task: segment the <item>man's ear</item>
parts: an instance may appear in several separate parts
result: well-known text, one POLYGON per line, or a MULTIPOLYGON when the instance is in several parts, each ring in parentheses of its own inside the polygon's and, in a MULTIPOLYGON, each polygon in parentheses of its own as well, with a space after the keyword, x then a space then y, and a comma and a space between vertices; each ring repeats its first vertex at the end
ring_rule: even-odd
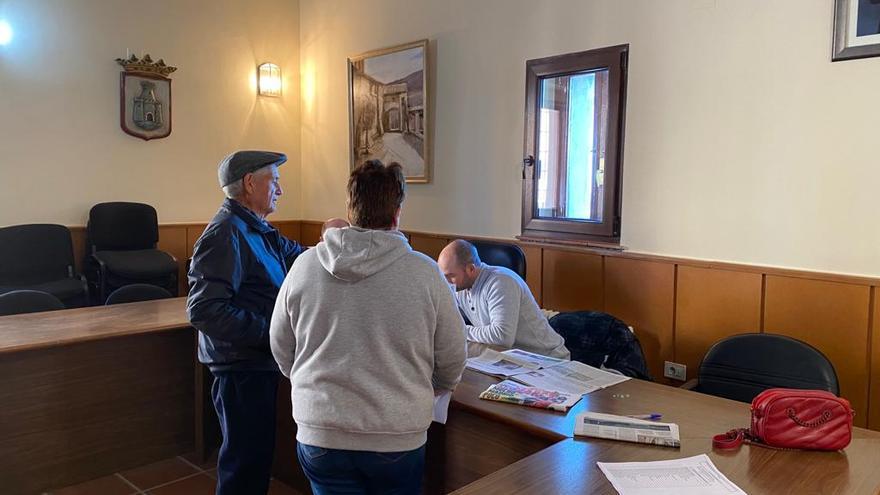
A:
POLYGON ((243 176, 242 180, 243 190, 246 194, 251 194, 254 190, 254 174, 248 173, 243 176))

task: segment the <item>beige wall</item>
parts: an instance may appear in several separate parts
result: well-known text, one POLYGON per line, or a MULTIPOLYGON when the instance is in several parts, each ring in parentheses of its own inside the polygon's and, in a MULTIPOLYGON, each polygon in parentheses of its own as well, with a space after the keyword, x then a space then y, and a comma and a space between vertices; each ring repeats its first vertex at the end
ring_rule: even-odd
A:
POLYGON ((406 229, 510 237, 519 233, 525 60, 621 43, 631 44, 625 156, 622 243, 634 251, 856 274, 880 275, 880 228, 876 198, 880 176, 877 123, 880 112, 880 58, 830 64, 832 0, 443 0, 300 0, 302 93, 302 217, 318 220, 344 213, 344 184, 348 172, 346 76, 346 57, 360 52, 429 37, 435 68, 434 184, 411 186, 402 222, 406 229))
POLYGON ((286 152, 291 159, 280 171, 288 194, 279 202, 278 218, 298 218, 299 176, 299 8, 297 0, 159 0, 122 2, 115 0, 0 0, 0 16, 8 20, 15 31, 13 43, 0 49, 0 225, 35 222, 85 224, 89 207, 100 201, 125 200, 148 202, 157 208, 161 222, 208 221, 223 197, 216 180, 216 163, 229 152, 241 148, 265 148, 286 152), (168 138, 146 142, 123 133, 119 125, 119 71, 115 58, 125 56, 127 47, 140 56, 142 50, 179 68, 172 76, 173 132, 168 138), (282 99, 256 97, 255 66, 267 60, 281 65, 284 80, 282 99))

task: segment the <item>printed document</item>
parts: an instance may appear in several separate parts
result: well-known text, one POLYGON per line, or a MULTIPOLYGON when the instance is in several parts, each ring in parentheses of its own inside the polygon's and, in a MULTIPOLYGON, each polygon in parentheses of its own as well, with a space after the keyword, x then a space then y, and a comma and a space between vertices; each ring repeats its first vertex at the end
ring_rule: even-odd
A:
POLYGON ((546 368, 567 362, 569 360, 551 357, 529 352, 519 349, 511 349, 500 353, 511 359, 513 359, 519 362, 524 362, 533 369, 546 368))
POLYGON ((570 361, 550 367, 538 370, 516 373, 513 379, 527 385, 549 390, 554 390, 582 395, 617 384, 630 379, 629 377, 624 376, 604 371, 576 361, 570 361))
POLYGON ((433 421, 444 425, 447 421, 449 405, 453 392, 447 390, 434 397, 433 417, 433 421))
POLYGON ((575 427, 575 435, 657 445, 671 447, 680 447, 679 428, 677 424, 656 422, 615 415, 588 412, 577 416, 575 427))
POLYGON ((722 474, 705 454, 692 457, 667 461, 610 463, 597 462, 598 466, 619 494, 624 495, 747 495, 742 490, 722 474))

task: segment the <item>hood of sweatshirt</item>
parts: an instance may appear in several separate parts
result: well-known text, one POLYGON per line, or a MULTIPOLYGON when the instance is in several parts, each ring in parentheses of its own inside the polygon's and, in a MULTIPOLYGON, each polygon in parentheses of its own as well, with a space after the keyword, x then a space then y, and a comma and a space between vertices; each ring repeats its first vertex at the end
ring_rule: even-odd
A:
POLYGON ((407 253, 412 251, 405 236, 398 231, 374 230, 355 227, 331 228, 324 233, 323 241, 315 247, 318 260, 325 270, 337 278, 349 282, 357 282, 383 270, 407 253))

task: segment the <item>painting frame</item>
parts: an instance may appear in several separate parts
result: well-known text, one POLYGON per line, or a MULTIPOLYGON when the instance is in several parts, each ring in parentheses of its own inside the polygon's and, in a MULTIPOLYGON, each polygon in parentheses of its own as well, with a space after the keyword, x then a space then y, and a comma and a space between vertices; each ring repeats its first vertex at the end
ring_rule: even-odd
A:
MULTIPOLYGON (((860 4, 860 0, 835 0, 832 62, 857 59, 880 56, 880 22, 875 33, 873 29, 869 34, 858 34, 860 13, 859 8, 866 5, 860 4)), ((864 15, 876 16, 880 9, 880 0, 865 0, 876 6, 864 15)))
POLYGON ((349 57, 347 61, 348 77, 349 136, 350 169, 369 159, 379 159, 385 162, 397 161, 402 165, 407 183, 429 184, 433 177, 431 135, 433 111, 429 72, 430 68, 429 40, 423 39, 386 48, 374 50, 349 57), (420 70, 410 71, 418 66, 420 70))

